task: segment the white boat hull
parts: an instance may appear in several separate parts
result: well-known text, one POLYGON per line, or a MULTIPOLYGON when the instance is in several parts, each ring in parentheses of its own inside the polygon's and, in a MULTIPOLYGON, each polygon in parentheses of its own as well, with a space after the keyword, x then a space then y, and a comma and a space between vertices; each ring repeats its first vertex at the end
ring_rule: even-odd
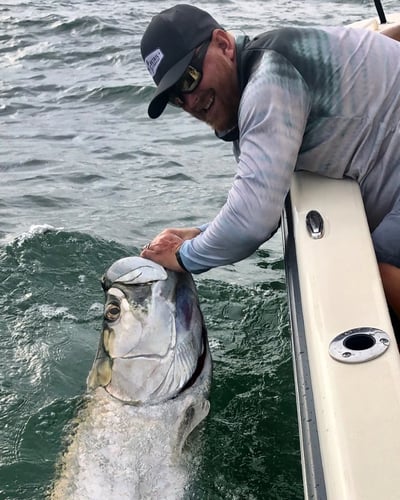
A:
MULTIPOLYGON (((381 282, 358 184, 353 181, 329 179, 298 171, 295 175, 286 207, 284 229, 285 257, 293 335, 294 365, 301 444, 305 498, 341 500, 398 500, 400 496, 399 460, 400 456, 400 357, 381 282), (318 212, 322 218, 323 234, 319 240, 311 235, 306 222, 309 211, 318 212)), ((318 230, 318 215, 313 227, 318 230)))
POLYGON ((386 23, 381 25, 379 17, 376 17, 352 23, 351 26, 355 28, 360 28, 369 29, 375 31, 381 32, 391 27, 398 26, 400 23, 400 13, 395 13, 386 15, 386 23))

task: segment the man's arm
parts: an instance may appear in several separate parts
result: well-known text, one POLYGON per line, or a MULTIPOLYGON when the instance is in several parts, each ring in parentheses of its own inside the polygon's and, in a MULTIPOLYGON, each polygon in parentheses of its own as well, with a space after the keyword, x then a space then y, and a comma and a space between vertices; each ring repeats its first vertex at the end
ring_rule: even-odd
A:
POLYGON ((285 199, 288 191, 302 141, 311 105, 311 96, 307 85, 300 74, 286 58, 275 52, 271 51, 266 53, 252 76, 242 96, 239 113, 240 143, 240 152, 238 156, 238 169, 226 203, 205 231, 195 238, 184 242, 180 250, 182 261, 186 268, 194 273, 200 273, 212 268, 237 262, 251 255, 259 246, 273 235, 278 227, 285 199))
POLYGON ((153 240, 149 248, 143 250, 142 256, 153 260, 173 270, 182 270, 175 256, 178 249, 183 266, 192 273, 200 273, 212 268, 237 262, 249 256, 276 231, 296 163, 310 108, 310 100, 309 89, 296 69, 283 57, 276 53, 270 53, 265 56, 248 84, 242 97, 239 124, 241 131, 238 171, 228 195, 227 201, 215 218, 203 232, 199 230, 195 237, 183 239, 180 235, 163 232, 153 240))
POLYGON ((393 39, 397 41, 400 41, 400 24, 398 25, 389 26, 388 28, 382 29, 380 33, 393 39))

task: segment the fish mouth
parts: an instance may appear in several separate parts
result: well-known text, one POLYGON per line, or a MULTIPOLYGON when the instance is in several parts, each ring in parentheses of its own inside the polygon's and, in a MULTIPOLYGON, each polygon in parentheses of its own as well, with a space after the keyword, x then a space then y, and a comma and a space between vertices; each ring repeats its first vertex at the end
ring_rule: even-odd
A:
POLYGON ((150 406, 162 403, 168 399, 174 399, 178 398, 195 386, 199 381, 203 379, 206 369, 207 358, 210 355, 208 345, 207 331, 203 327, 202 334, 202 351, 197 360, 197 364, 193 373, 189 379, 172 398, 157 397, 147 401, 142 401, 124 397, 120 395, 111 387, 113 366, 114 362, 118 360, 135 360, 146 359, 147 361, 162 359, 158 356, 128 356, 121 358, 111 358, 102 348, 103 354, 96 358, 93 368, 89 374, 87 382, 88 388, 91 391, 101 387, 114 399, 118 400, 122 403, 134 406, 148 405, 150 406))
POLYGON ((106 273, 103 282, 106 298, 104 313, 104 323, 97 355, 88 378, 88 387, 90 391, 100 386, 114 398, 126 404, 138 405, 143 404, 156 404, 176 397, 195 385, 204 370, 208 349, 207 335, 202 314, 200 310, 195 286, 191 274, 168 271, 157 264, 142 258, 129 258, 113 264, 106 273))

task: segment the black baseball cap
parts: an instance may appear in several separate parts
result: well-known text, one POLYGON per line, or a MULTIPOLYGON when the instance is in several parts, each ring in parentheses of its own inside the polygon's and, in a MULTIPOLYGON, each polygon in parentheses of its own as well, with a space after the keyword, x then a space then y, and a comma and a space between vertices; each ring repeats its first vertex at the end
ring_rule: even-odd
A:
POLYGON ((203 42, 211 37, 213 31, 218 28, 223 29, 217 21, 208 13, 196 7, 185 4, 179 4, 160 13, 153 17, 142 38, 141 45, 141 54, 150 74, 157 85, 157 89, 149 105, 148 110, 149 118, 157 118, 162 114, 168 102, 168 90, 178 81, 185 71, 191 60, 197 47, 203 42))

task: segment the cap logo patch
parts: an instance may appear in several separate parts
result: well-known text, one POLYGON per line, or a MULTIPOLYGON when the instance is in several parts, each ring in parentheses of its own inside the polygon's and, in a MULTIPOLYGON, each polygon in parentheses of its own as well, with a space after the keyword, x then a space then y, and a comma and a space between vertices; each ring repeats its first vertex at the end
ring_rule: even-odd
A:
POLYGON ((145 59, 145 63, 149 72, 153 78, 156 73, 158 68, 164 56, 164 55, 160 49, 156 49, 156 50, 150 53, 145 59))

